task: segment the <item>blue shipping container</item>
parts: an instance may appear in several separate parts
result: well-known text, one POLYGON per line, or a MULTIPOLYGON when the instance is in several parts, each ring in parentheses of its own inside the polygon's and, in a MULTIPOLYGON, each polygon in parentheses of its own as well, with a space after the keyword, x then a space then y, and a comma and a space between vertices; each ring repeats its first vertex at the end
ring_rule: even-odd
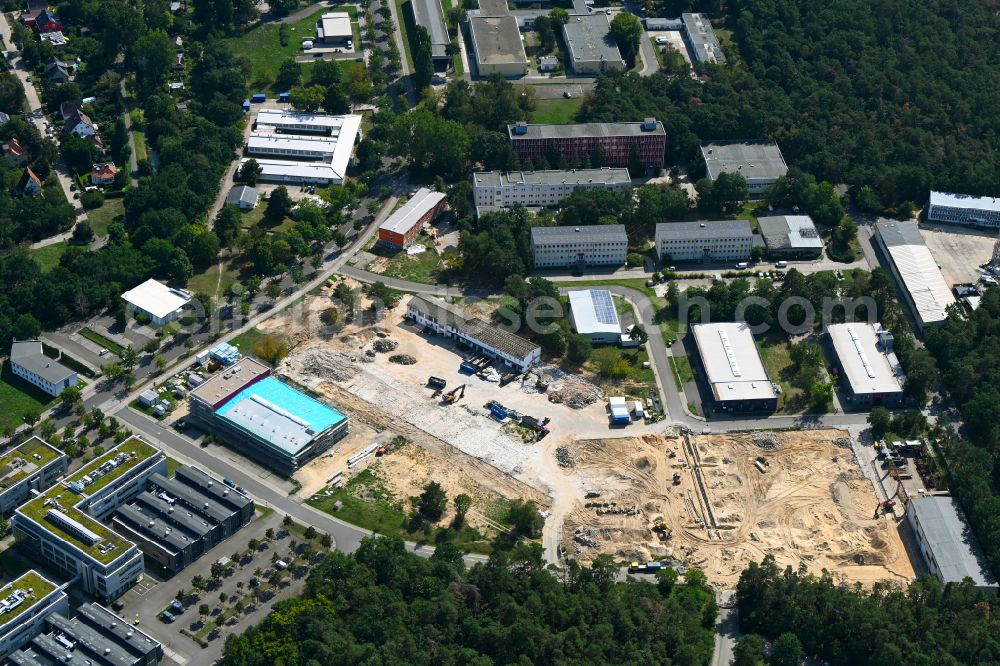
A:
POLYGON ((252 95, 251 101, 255 103, 261 103, 266 101, 266 96, 262 93, 257 93, 252 95))

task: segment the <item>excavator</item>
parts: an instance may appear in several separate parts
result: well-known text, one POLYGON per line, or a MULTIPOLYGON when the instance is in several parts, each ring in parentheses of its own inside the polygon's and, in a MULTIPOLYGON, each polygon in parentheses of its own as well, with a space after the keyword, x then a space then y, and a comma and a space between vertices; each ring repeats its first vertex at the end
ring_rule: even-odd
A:
POLYGON ((443 395, 442 403, 447 404, 452 404, 456 402, 464 396, 465 384, 464 384, 443 395))

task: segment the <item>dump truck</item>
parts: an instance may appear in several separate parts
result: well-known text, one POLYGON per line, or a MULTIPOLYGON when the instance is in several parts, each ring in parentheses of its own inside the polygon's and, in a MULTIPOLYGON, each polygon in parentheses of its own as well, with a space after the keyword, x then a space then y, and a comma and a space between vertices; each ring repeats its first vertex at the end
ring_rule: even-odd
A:
POLYGON ((428 387, 436 389, 444 389, 447 384, 446 380, 442 378, 434 376, 430 376, 428 379, 427 384, 428 387))

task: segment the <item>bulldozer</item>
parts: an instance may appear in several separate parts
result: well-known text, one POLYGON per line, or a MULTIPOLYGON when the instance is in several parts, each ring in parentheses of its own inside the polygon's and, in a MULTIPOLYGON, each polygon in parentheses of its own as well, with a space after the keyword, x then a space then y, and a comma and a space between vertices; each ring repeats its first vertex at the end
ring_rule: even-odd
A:
POLYGON ((656 523, 651 529, 661 541, 665 541, 671 537, 672 533, 670 529, 665 522, 661 520, 656 523))
POLYGON ((453 404, 463 397, 466 386, 467 385, 463 384, 444 395, 442 401, 445 404, 453 404))

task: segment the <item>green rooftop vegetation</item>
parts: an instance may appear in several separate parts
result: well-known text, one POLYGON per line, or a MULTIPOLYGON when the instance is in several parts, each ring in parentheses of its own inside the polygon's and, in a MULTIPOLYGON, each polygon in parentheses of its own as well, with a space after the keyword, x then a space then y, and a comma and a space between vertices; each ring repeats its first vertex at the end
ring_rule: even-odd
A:
POLYGON ((44 528, 78 548, 103 564, 109 564, 128 550, 130 543, 98 521, 74 507, 70 502, 77 502, 80 498, 62 485, 56 485, 44 494, 31 500, 18 508, 17 512, 32 520, 44 528), (47 519, 46 515, 49 510, 57 508, 52 504, 46 505, 46 500, 55 500, 63 513, 100 537, 101 541, 91 545, 66 531, 59 525, 47 519), (102 551, 100 546, 114 545, 110 550, 102 551))
POLYGON ((6 490, 22 480, 32 472, 50 463, 58 457, 59 452, 47 445, 44 441, 37 437, 33 437, 20 445, 10 450, 0 457, 0 491, 6 490), (30 464, 18 466, 16 461, 20 459, 30 464), (33 456, 39 456, 38 460, 33 456))
POLYGON ((65 480, 66 484, 80 480, 85 476, 93 472, 106 462, 123 452, 128 453, 132 452, 136 454, 132 459, 119 466, 87 486, 83 495, 89 496, 121 477, 137 465, 160 452, 159 450, 145 442, 141 439, 133 436, 123 442, 118 446, 108 451, 84 466, 65 480))
POLYGON ((45 579, 34 570, 30 570, 17 579, 0 589, 0 598, 4 598, 16 590, 31 591, 27 599, 9 613, 0 615, 0 625, 4 625, 9 623, 31 608, 39 601, 48 595, 56 588, 54 584, 45 579))

